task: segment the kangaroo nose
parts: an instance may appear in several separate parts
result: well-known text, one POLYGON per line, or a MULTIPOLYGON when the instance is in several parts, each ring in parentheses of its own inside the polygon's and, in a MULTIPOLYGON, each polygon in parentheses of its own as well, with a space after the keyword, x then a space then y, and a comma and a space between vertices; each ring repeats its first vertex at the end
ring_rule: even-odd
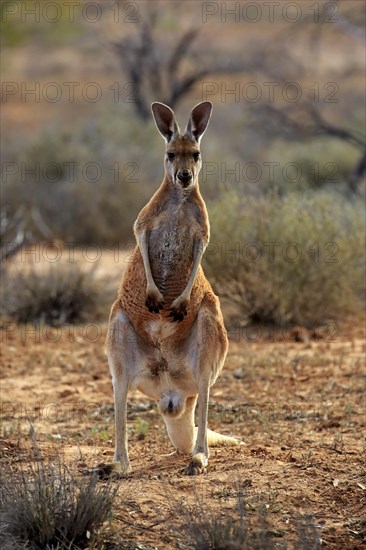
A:
POLYGON ((185 169, 183 170, 178 172, 177 177, 178 175, 179 180, 180 180, 184 183, 188 183, 191 179, 192 178, 192 174, 190 170, 189 169, 185 169))

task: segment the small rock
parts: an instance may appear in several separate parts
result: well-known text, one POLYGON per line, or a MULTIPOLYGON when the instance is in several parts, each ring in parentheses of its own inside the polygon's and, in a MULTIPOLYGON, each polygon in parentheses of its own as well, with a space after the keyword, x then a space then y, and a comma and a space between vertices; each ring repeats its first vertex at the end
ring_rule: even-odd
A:
POLYGON ((244 379, 246 376, 246 374, 243 368, 244 367, 239 367, 235 369, 233 373, 234 378, 239 379, 244 379))

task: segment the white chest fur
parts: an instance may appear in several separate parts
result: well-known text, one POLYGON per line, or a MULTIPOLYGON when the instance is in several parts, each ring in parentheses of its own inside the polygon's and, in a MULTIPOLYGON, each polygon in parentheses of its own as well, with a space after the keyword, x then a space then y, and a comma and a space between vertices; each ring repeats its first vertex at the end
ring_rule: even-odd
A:
POLYGON ((166 339, 174 335, 179 328, 178 324, 170 321, 161 317, 157 318, 159 319, 154 320, 149 323, 149 333, 153 341, 161 341, 166 339))

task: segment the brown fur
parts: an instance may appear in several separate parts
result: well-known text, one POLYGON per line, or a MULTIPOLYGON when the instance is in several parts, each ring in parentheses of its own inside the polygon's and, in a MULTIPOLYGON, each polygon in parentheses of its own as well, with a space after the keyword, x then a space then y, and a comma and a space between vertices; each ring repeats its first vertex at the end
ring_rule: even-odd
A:
MULTIPOLYGON (((164 307, 160 314, 161 318, 169 321, 169 308, 174 299, 182 293, 187 284, 192 269, 193 259, 193 248, 190 244, 195 233, 201 234, 203 239, 207 241, 209 232, 207 211, 200 193, 197 187, 180 208, 176 216, 172 217, 171 212, 179 208, 179 197, 172 197, 168 184, 165 179, 162 185, 147 205, 142 210, 135 223, 135 233, 143 227, 152 232, 149 244, 149 257, 154 280, 164 297, 164 307), (181 240, 180 256, 174 258, 175 262, 169 262, 168 272, 165 278, 162 273, 162 265, 165 259, 164 255, 175 253, 162 249, 162 239, 167 226, 171 227, 172 238, 176 237, 181 240)), ((149 329, 149 322, 157 318, 155 313, 150 313, 145 305, 146 297, 146 278, 141 253, 137 245, 120 286, 118 298, 121 306, 127 314, 136 331, 147 341, 153 341, 149 329)), ((195 280, 187 310, 187 315, 179 326, 176 337, 182 339, 186 338, 195 319, 203 298, 206 293, 212 294, 212 289, 200 266, 195 280)))
POLYGON ((199 190, 197 178, 201 161, 193 156, 199 149, 199 139, 207 125, 211 108, 207 102, 197 106, 193 111, 185 134, 181 136, 173 114, 165 105, 156 104, 154 113, 159 131, 166 137, 168 153, 175 152, 174 160, 166 159, 166 174, 160 187, 140 213, 134 225, 137 244, 119 289, 118 298, 112 307, 107 342, 107 348, 115 392, 116 432, 115 470, 122 474, 130 472, 127 447, 126 422, 126 399, 129 388, 138 388, 158 402, 171 439, 176 448, 184 452, 194 452, 187 473, 194 474, 204 471, 208 458, 208 444, 238 444, 235 440, 207 430, 207 415, 209 388, 215 381, 223 366, 228 344, 219 302, 206 278, 199 262, 209 239, 209 222, 205 204, 199 190), (198 396, 199 420, 198 433, 194 427, 194 412, 198 396), (185 173, 191 174, 189 181, 181 180, 185 173))

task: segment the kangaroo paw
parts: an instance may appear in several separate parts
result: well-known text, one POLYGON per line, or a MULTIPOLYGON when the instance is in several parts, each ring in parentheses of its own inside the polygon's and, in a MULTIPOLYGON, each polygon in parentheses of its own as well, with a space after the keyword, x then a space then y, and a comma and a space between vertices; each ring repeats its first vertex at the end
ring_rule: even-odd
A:
POLYGON ((148 292, 146 296, 146 300, 145 304, 148 309, 151 313, 158 313, 163 309, 164 301, 162 294, 158 291, 159 292, 148 292))
POLYGON ((170 307, 170 312, 169 316, 172 317, 173 322, 181 322, 187 314, 187 310, 188 302, 187 300, 180 300, 179 298, 174 301, 170 307))

